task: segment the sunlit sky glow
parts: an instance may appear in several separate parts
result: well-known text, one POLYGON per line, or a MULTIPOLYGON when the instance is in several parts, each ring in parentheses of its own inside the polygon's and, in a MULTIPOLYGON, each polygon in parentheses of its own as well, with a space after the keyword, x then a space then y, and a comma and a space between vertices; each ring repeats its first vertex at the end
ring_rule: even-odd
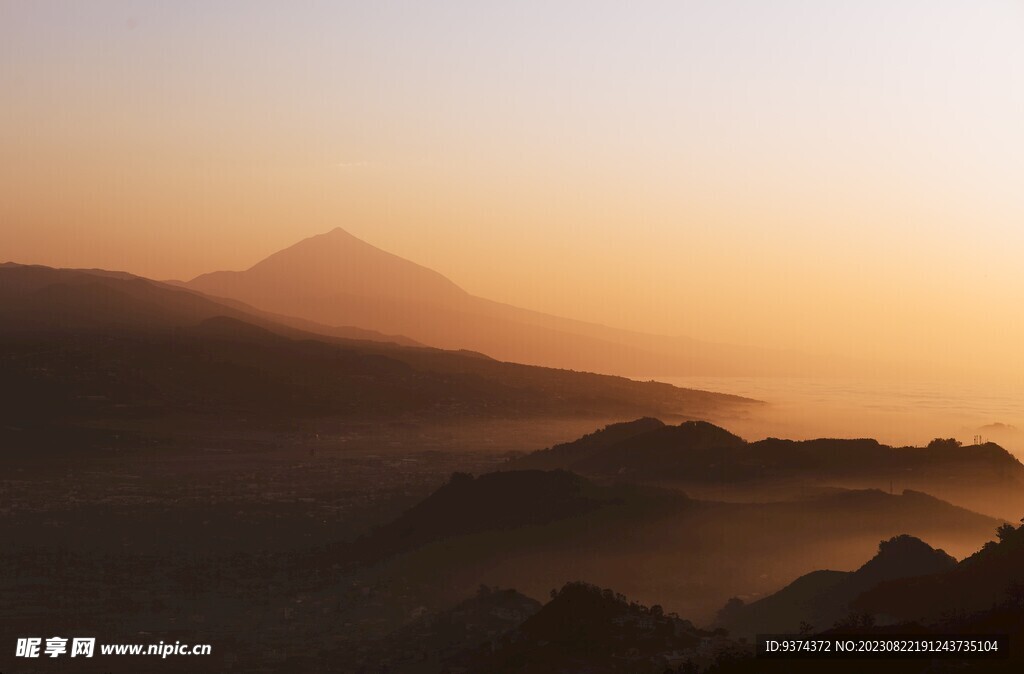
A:
POLYGON ((49 265, 122 269, 157 278, 187 278, 213 269, 242 269, 296 240, 339 226, 383 248, 436 269, 473 293, 530 308, 641 330, 888 359, 912 357, 992 374, 1024 375, 1024 123, 1024 2, 1003 0, 597 2, 6 2, 0 7, 0 258, 49 265))

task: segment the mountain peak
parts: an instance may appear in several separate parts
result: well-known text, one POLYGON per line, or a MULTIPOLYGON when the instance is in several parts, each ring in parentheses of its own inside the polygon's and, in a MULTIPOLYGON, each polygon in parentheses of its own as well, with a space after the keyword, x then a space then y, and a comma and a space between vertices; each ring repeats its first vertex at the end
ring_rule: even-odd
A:
POLYGON ((935 549, 921 539, 904 534, 880 542, 877 554, 854 573, 859 576, 870 579, 875 582, 895 578, 946 571, 956 566, 956 560, 941 549, 935 549))
POLYGON ((339 241, 357 241, 368 246, 370 245, 349 232, 340 226, 334 228, 320 234, 314 235, 303 240, 304 241, 329 239, 339 241))
POLYGON ((334 246, 342 245, 360 248, 367 252, 389 256, 410 264, 414 264, 384 251, 355 236, 343 228, 339 226, 324 232, 309 236, 269 256, 249 269, 254 269, 274 259, 298 250, 311 249, 317 249, 326 254, 336 250, 331 248, 323 249, 323 245, 334 246))
POLYGON ((457 304, 468 295, 463 290, 441 274, 369 244, 339 226, 327 232, 309 237, 271 255, 242 272, 215 272, 197 277, 185 285, 211 295, 229 297, 261 306, 280 313, 313 316, 326 323, 352 323, 350 314, 367 307, 379 312, 382 301, 414 301, 437 305, 457 304), (354 298, 358 305, 354 307, 341 298, 354 298), (351 310, 334 310, 334 306, 351 310))

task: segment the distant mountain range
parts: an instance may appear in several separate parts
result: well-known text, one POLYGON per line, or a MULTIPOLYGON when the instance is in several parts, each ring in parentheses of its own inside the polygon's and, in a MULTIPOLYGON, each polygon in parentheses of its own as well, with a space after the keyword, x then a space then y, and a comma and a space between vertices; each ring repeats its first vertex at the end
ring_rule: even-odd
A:
POLYGON ((1024 510, 1024 467, 1012 454, 992 442, 968 447, 949 440, 938 440, 925 447, 892 447, 870 439, 822 439, 798 441, 771 438, 749 443, 719 427, 703 421, 689 421, 670 427, 655 419, 647 418, 613 425, 579 439, 525 455, 507 463, 507 470, 543 469, 567 469, 583 475, 657 483, 675 483, 698 494, 714 493, 708 487, 746 493, 748 499, 773 484, 792 485, 794 492, 805 493, 807 487, 890 488, 894 483, 901 488, 926 491, 979 511, 1010 517, 1024 510))
POLYGON ((331 327, 260 311, 235 301, 214 299, 192 291, 125 274, 7 264, 0 267, 0 400, 0 433, 14 444, 79 445, 106 428, 148 429, 164 436, 184 431, 183 418, 204 418, 224 429, 241 424, 257 427, 320 418, 392 420, 410 416, 427 420, 612 416, 642 413, 703 416, 717 407, 752 403, 742 398, 676 388, 670 385, 500 362, 477 353, 421 347, 406 339, 360 329, 331 327))
POLYGON ((350 340, 378 341, 413 346, 419 343, 399 335, 389 335, 346 325, 326 325, 288 316, 268 313, 236 301, 220 298, 216 300, 166 284, 125 273, 100 270, 57 269, 34 265, 20 265, 8 262, 0 265, 0 314, 6 319, 0 325, 0 332, 24 332, 33 330, 106 328, 147 329, 191 326, 209 318, 222 317, 239 319, 256 326, 269 328, 282 335, 299 338, 315 338, 337 337, 350 340))
POLYGON ((232 298, 272 312, 295 316, 329 325, 352 325, 389 334, 399 334, 438 348, 476 350, 500 360, 630 376, 789 374, 853 371, 852 365, 839 359, 704 342, 691 338, 652 335, 553 316, 472 296, 437 272, 374 247, 339 228, 307 239, 270 256, 245 271, 216 271, 180 284, 213 296, 232 298))

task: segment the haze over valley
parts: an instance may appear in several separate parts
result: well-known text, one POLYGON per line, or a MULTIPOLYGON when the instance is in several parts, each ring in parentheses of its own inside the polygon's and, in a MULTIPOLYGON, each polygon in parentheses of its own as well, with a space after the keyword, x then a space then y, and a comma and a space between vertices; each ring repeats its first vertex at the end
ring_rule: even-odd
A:
POLYGON ((1007 1, 810 3, 796 0, 655 2, 194 2, 37 0, 0 6, 0 457, 0 673, 66 671, 297 674, 622 674, 1018 673, 1024 664, 1024 281, 1021 271, 1024 157, 1024 4, 1007 1))

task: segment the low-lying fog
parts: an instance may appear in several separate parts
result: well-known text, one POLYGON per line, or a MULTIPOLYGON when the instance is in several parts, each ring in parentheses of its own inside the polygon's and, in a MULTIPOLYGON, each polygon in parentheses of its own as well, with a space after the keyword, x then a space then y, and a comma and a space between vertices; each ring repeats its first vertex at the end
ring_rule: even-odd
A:
POLYGON ((888 381, 874 380, 740 377, 654 377, 678 386, 746 396, 766 401, 768 405, 710 419, 748 440, 757 440, 767 437, 802 439, 825 437, 870 437, 891 445, 923 445, 935 437, 954 437, 968 446, 980 435, 983 441, 996 442, 1020 458, 1024 455, 1024 393, 1006 386, 965 385, 909 380, 888 381))

